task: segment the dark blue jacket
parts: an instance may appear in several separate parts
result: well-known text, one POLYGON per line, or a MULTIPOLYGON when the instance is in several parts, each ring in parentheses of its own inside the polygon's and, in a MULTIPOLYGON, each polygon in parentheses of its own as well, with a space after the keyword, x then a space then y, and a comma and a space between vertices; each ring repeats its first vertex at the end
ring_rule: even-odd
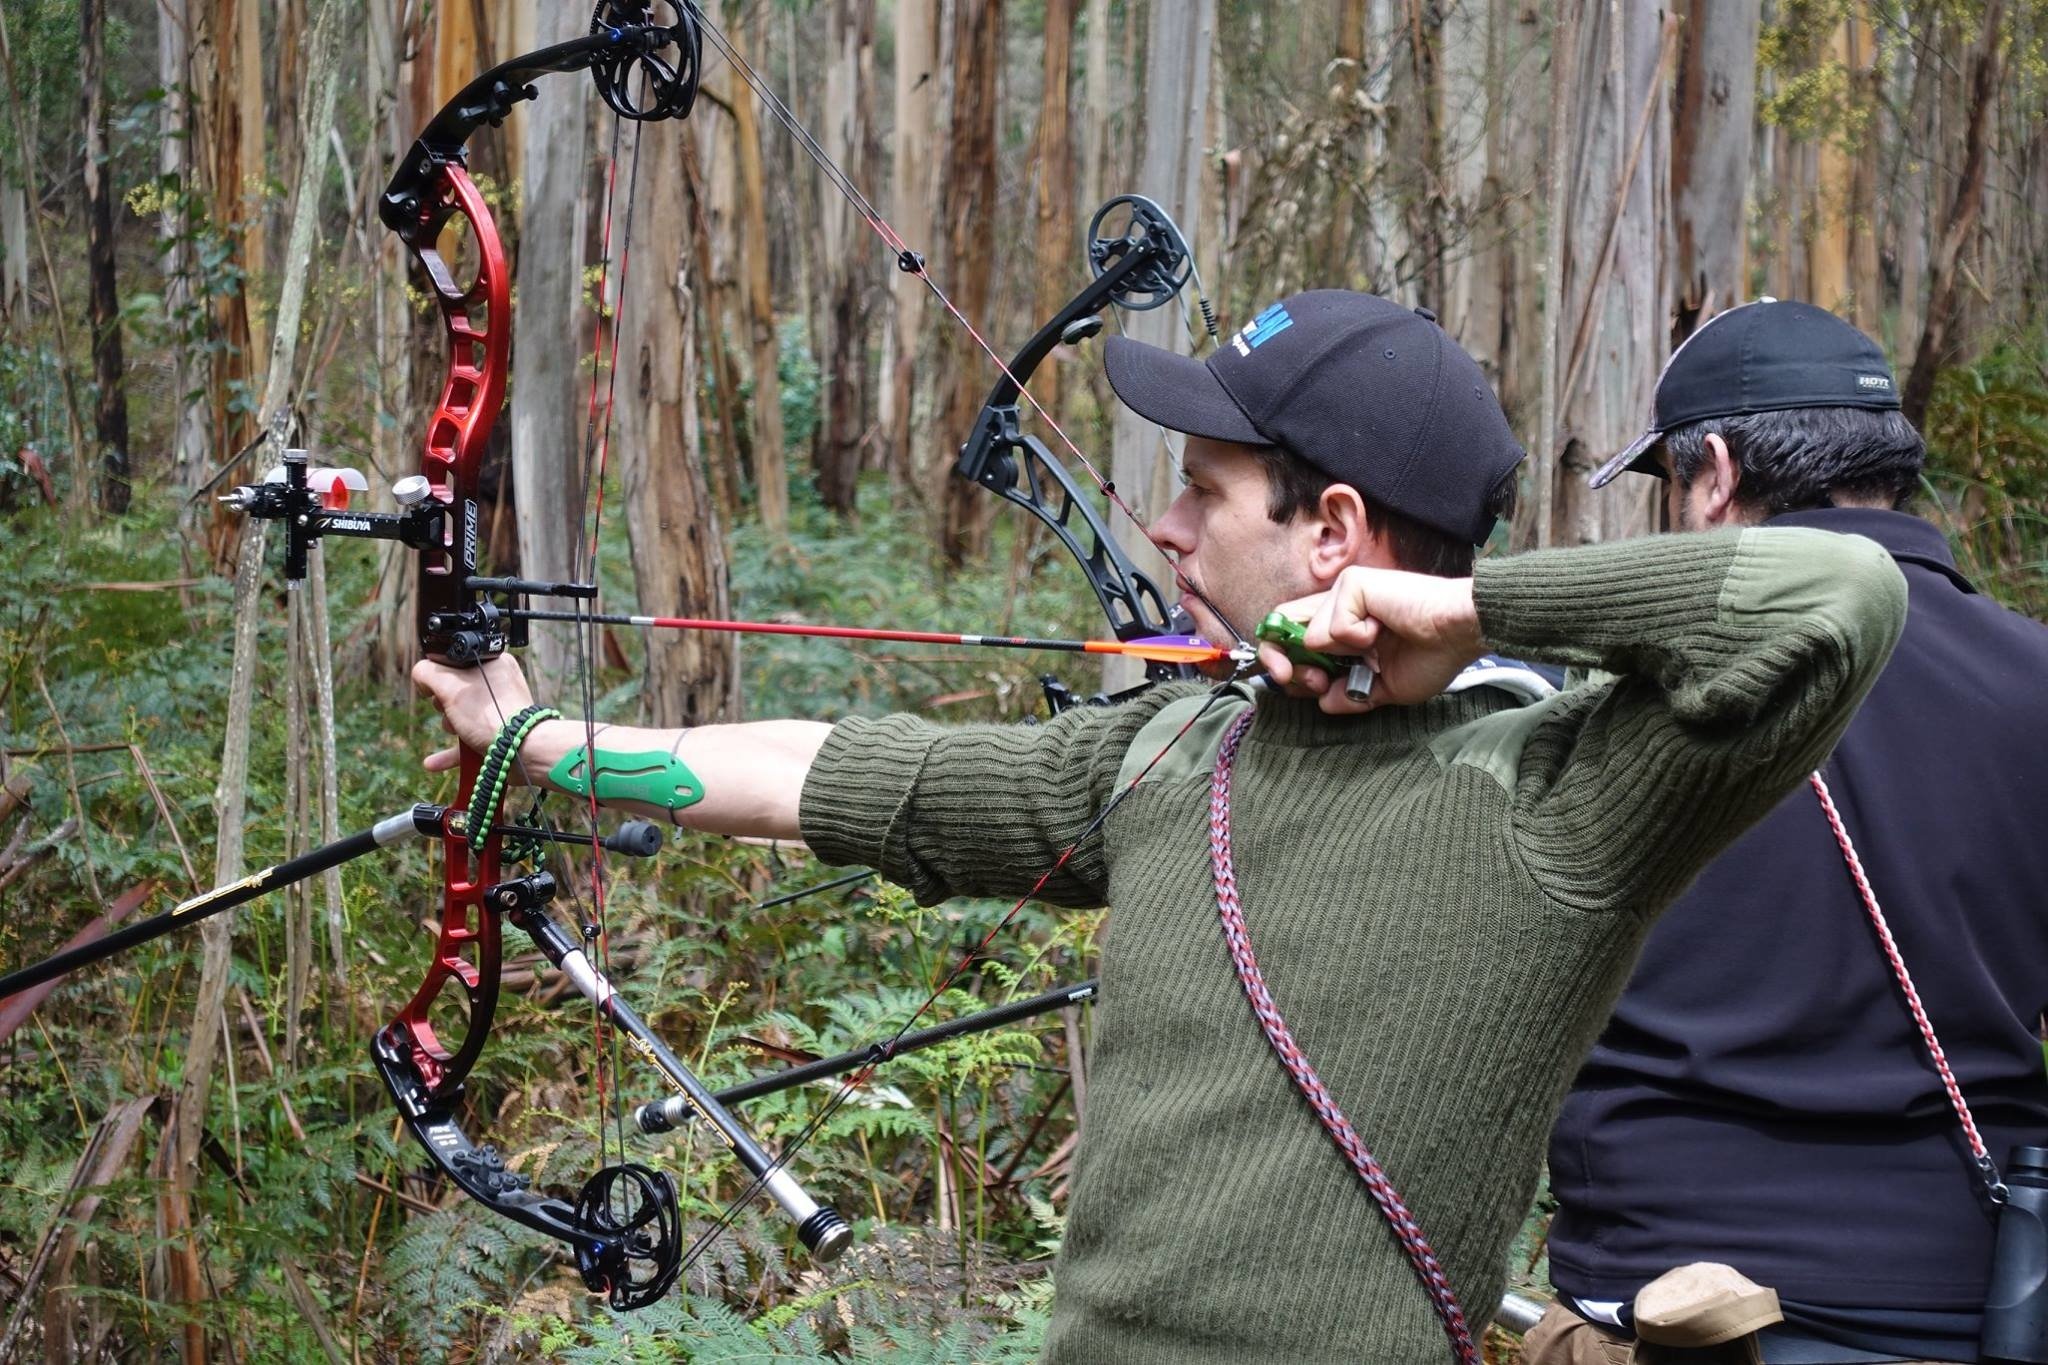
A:
MULTIPOLYGON (((1729 1262, 1794 1305, 1837 1305, 1847 1320, 1917 1309, 1959 1323, 1970 1342, 1985 1290, 1993 1220, 1969 1168, 1957 1118, 1932 1068, 1813 793, 1803 786, 1721 856, 1653 928, 1637 971, 1562 1109, 1551 1143, 1551 1185, 1561 1204, 1548 1241, 1554 1284, 1578 1300, 1630 1300, 1640 1285, 1678 1263, 1729 1262)), ((2039 1037, 2048 990, 2048 628, 1995 605, 1959 575, 1939 529, 1905 513, 1833 508, 1773 520, 1868 536, 1891 551, 1909 583, 1910 613, 1897 650, 1824 771, 1937 1032, 1996 1161, 2015 1145, 2048 1143, 2048 1089, 2039 1037)))

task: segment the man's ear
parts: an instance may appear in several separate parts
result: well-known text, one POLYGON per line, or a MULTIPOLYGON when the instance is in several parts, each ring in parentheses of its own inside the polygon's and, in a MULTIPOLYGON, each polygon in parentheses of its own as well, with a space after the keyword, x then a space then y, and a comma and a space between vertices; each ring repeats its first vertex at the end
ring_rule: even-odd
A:
POLYGON ((1702 489, 1705 501, 1701 508, 1703 524, 1713 527, 1726 526, 1734 516, 1740 480, 1740 467, 1723 436, 1712 432, 1705 435, 1705 459, 1694 480, 1694 486, 1702 489))
POLYGON ((1361 563, 1377 563, 1380 539, 1368 516, 1363 497, 1353 486, 1334 482, 1323 491, 1313 514, 1313 539, 1309 547, 1309 570, 1318 583, 1332 582, 1344 568, 1361 563))

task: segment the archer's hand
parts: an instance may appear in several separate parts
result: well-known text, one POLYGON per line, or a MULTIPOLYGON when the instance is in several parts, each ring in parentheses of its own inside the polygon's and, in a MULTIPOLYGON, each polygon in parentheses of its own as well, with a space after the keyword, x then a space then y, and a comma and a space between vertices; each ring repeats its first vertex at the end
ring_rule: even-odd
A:
POLYGON ((1465 666, 1485 651, 1469 578, 1452 579, 1388 569, 1355 566, 1344 569, 1328 591, 1283 604, 1277 609, 1306 624, 1305 646, 1338 657, 1361 657, 1378 675, 1368 702, 1354 702, 1345 696, 1341 678, 1332 678, 1320 669, 1295 666, 1276 645, 1262 644, 1259 659, 1276 681, 1297 691, 1320 695, 1320 708, 1332 714, 1358 713, 1391 704, 1412 704, 1434 698, 1465 666))
MULTIPOLYGON (((510 654, 504 652, 477 668, 456 668, 426 659, 415 665, 412 674, 417 690, 430 697, 459 744, 480 753, 488 747, 506 720, 533 702, 530 689, 518 663, 510 654)), ((424 762, 428 771, 444 771, 458 766, 458 749, 450 748, 431 753, 424 762)))

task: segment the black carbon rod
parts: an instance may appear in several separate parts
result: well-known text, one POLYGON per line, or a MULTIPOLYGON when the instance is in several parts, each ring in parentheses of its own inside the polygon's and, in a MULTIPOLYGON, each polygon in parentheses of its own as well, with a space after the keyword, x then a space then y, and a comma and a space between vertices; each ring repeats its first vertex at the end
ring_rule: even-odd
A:
MULTIPOLYGON (((923 1050, 955 1038, 988 1031, 1016 1021, 1092 1000, 1098 995, 1098 982, 1094 979, 1059 988, 1041 995, 997 1006, 905 1035, 892 1049, 879 1044, 761 1076, 714 1093, 721 1105, 732 1105, 822 1079, 840 1075, 904 1054, 923 1050)), ((635 1111, 634 1120, 643 1133, 656 1134, 675 1130, 685 1123, 693 1110, 681 1096, 642 1105, 635 1111)))
POLYGON ((163 913, 135 923, 21 969, 0 978, 0 998, 8 997, 182 928, 405 839, 439 834, 443 807, 417 806, 382 820, 374 826, 185 901, 163 913))

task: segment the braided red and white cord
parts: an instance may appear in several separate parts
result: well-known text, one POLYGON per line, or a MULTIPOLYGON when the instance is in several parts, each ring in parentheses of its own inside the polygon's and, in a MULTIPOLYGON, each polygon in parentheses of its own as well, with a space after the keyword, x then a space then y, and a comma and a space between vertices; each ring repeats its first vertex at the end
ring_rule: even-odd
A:
POLYGON ((1838 844, 1848 870, 1940 1080, 1957 1115, 1976 1166, 1983 1175, 1994 1201, 2002 1203, 2006 1192, 1925 1009, 1844 822, 1822 773, 1815 771, 1808 779, 1838 844))
POLYGON ((1480 1360, 1465 1315, 1448 1280, 1414 1216, 1299 1047, 1273 1000, 1252 949, 1235 880, 1231 834, 1231 775, 1234 756, 1255 715, 1249 707, 1228 730, 1216 759, 1211 792, 1210 839, 1216 898, 1226 943, 1256 1019, 1283 1066, 1349 1164, 1359 1176, 1399 1242, 1438 1315, 1459 1365, 1477 1365, 1480 1360))

